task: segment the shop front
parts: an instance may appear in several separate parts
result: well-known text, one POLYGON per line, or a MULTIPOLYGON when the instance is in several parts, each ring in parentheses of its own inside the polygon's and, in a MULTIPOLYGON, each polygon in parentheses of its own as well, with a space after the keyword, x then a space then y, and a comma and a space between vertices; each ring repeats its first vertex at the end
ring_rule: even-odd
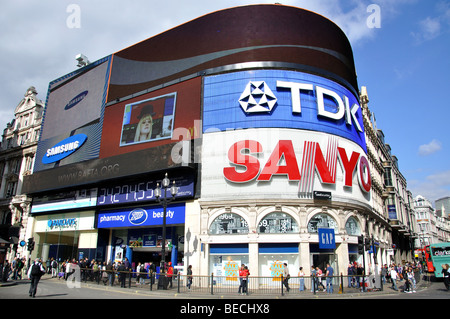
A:
POLYGON ((102 259, 103 255, 102 249, 97 247, 98 237, 98 230, 94 228, 95 223, 95 210, 82 211, 59 214, 43 215, 36 216, 35 221, 35 251, 33 251, 33 257, 40 257, 44 261, 54 258, 59 261, 84 258, 95 259, 102 259))
MULTIPOLYGON (((164 215, 162 206, 140 206, 138 207, 129 207, 100 211, 97 216, 97 228, 107 232, 109 239, 106 260, 117 261, 122 261, 125 257, 132 263, 137 264, 138 262, 160 264, 163 238, 163 217, 164 215)), ((183 242, 186 207, 185 203, 176 203, 168 206, 166 210, 166 240, 165 244, 166 262, 170 261, 175 265, 179 264, 182 260, 184 251, 183 242)))

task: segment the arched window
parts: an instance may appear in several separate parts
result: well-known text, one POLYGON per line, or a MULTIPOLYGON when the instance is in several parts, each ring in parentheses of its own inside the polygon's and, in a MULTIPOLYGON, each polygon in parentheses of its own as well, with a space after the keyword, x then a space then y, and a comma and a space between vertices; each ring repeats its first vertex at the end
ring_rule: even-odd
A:
POLYGON ((298 225, 294 218, 288 214, 281 212, 275 212, 267 215, 261 220, 258 226, 258 233, 298 233, 299 229, 298 225))
POLYGON ((338 230, 338 226, 336 221, 330 215, 322 213, 320 213, 313 216, 308 223, 308 232, 311 233, 318 233, 318 229, 321 228, 334 228, 337 234, 338 230))
POLYGON ((237 214, 233 213, 223 213, 216 218, 212 223, 209 229, 209 233, 213 235, 224 234, 248 234, 248 224, 244 218, 237 214))
POLYGON ((347 234, 350 235, 357 236, 361 235, 361 229, 359 224, 357 220, 353 217, 349 217, 347 221, 345 226, 347 234))

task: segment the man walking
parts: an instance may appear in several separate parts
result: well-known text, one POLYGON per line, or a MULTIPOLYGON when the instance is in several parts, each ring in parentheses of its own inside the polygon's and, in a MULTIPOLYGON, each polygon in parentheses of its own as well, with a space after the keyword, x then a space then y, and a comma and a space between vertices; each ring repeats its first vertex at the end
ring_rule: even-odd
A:
POLYGON ((45 272, 45 270, 42 264, 37 257, 33 264, 29 269, 28 274, 28 278, 32 280, 31 281, 29 292, 29 296, 35 298, 35 296, 37 289, 38 284, 41 277, 45 272))
POLYGON ((333 292, 333 287, 332 282, 334 271, 334 269, 329 265, 331 264, 327 264, 326 273, 326 277, 327 293, 332 294, 333 292))

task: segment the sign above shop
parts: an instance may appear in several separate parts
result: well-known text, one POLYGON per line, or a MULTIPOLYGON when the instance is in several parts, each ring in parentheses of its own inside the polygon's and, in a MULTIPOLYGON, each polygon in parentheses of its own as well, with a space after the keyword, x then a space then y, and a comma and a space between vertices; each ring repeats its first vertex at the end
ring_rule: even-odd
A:
POLYGON ((319 228, 318 230, 319 244, 319 248, 322 249, 334 249, 336 248, 335 235, 335 230, 331 228, 332 229, 323 228, 319 228))
MULTIPOLYGON (((130 209, 132 208, 125 208, 117 210, 105 211, 98 214, 97 225, 98 228, 119 228, 124 227, 147 226, 158 226, 163 224, 163 207, 159 206, 151 206, 147 207, 130 209)), ((170 205, 168 206, 166 212, 166 225, 181 224, 185 223, 185 204, 183 203, 170 205)))

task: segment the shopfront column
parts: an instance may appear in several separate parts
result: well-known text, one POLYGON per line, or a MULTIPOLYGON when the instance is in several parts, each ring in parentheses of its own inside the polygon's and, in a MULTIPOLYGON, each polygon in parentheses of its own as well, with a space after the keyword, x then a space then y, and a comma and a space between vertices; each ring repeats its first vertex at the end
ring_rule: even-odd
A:
POLYGON ((307 241, 301 241, 299 245, 300 265, 307 276, 308 275, 310 274, 311 265, 310 250, 309 242, 307 241))

